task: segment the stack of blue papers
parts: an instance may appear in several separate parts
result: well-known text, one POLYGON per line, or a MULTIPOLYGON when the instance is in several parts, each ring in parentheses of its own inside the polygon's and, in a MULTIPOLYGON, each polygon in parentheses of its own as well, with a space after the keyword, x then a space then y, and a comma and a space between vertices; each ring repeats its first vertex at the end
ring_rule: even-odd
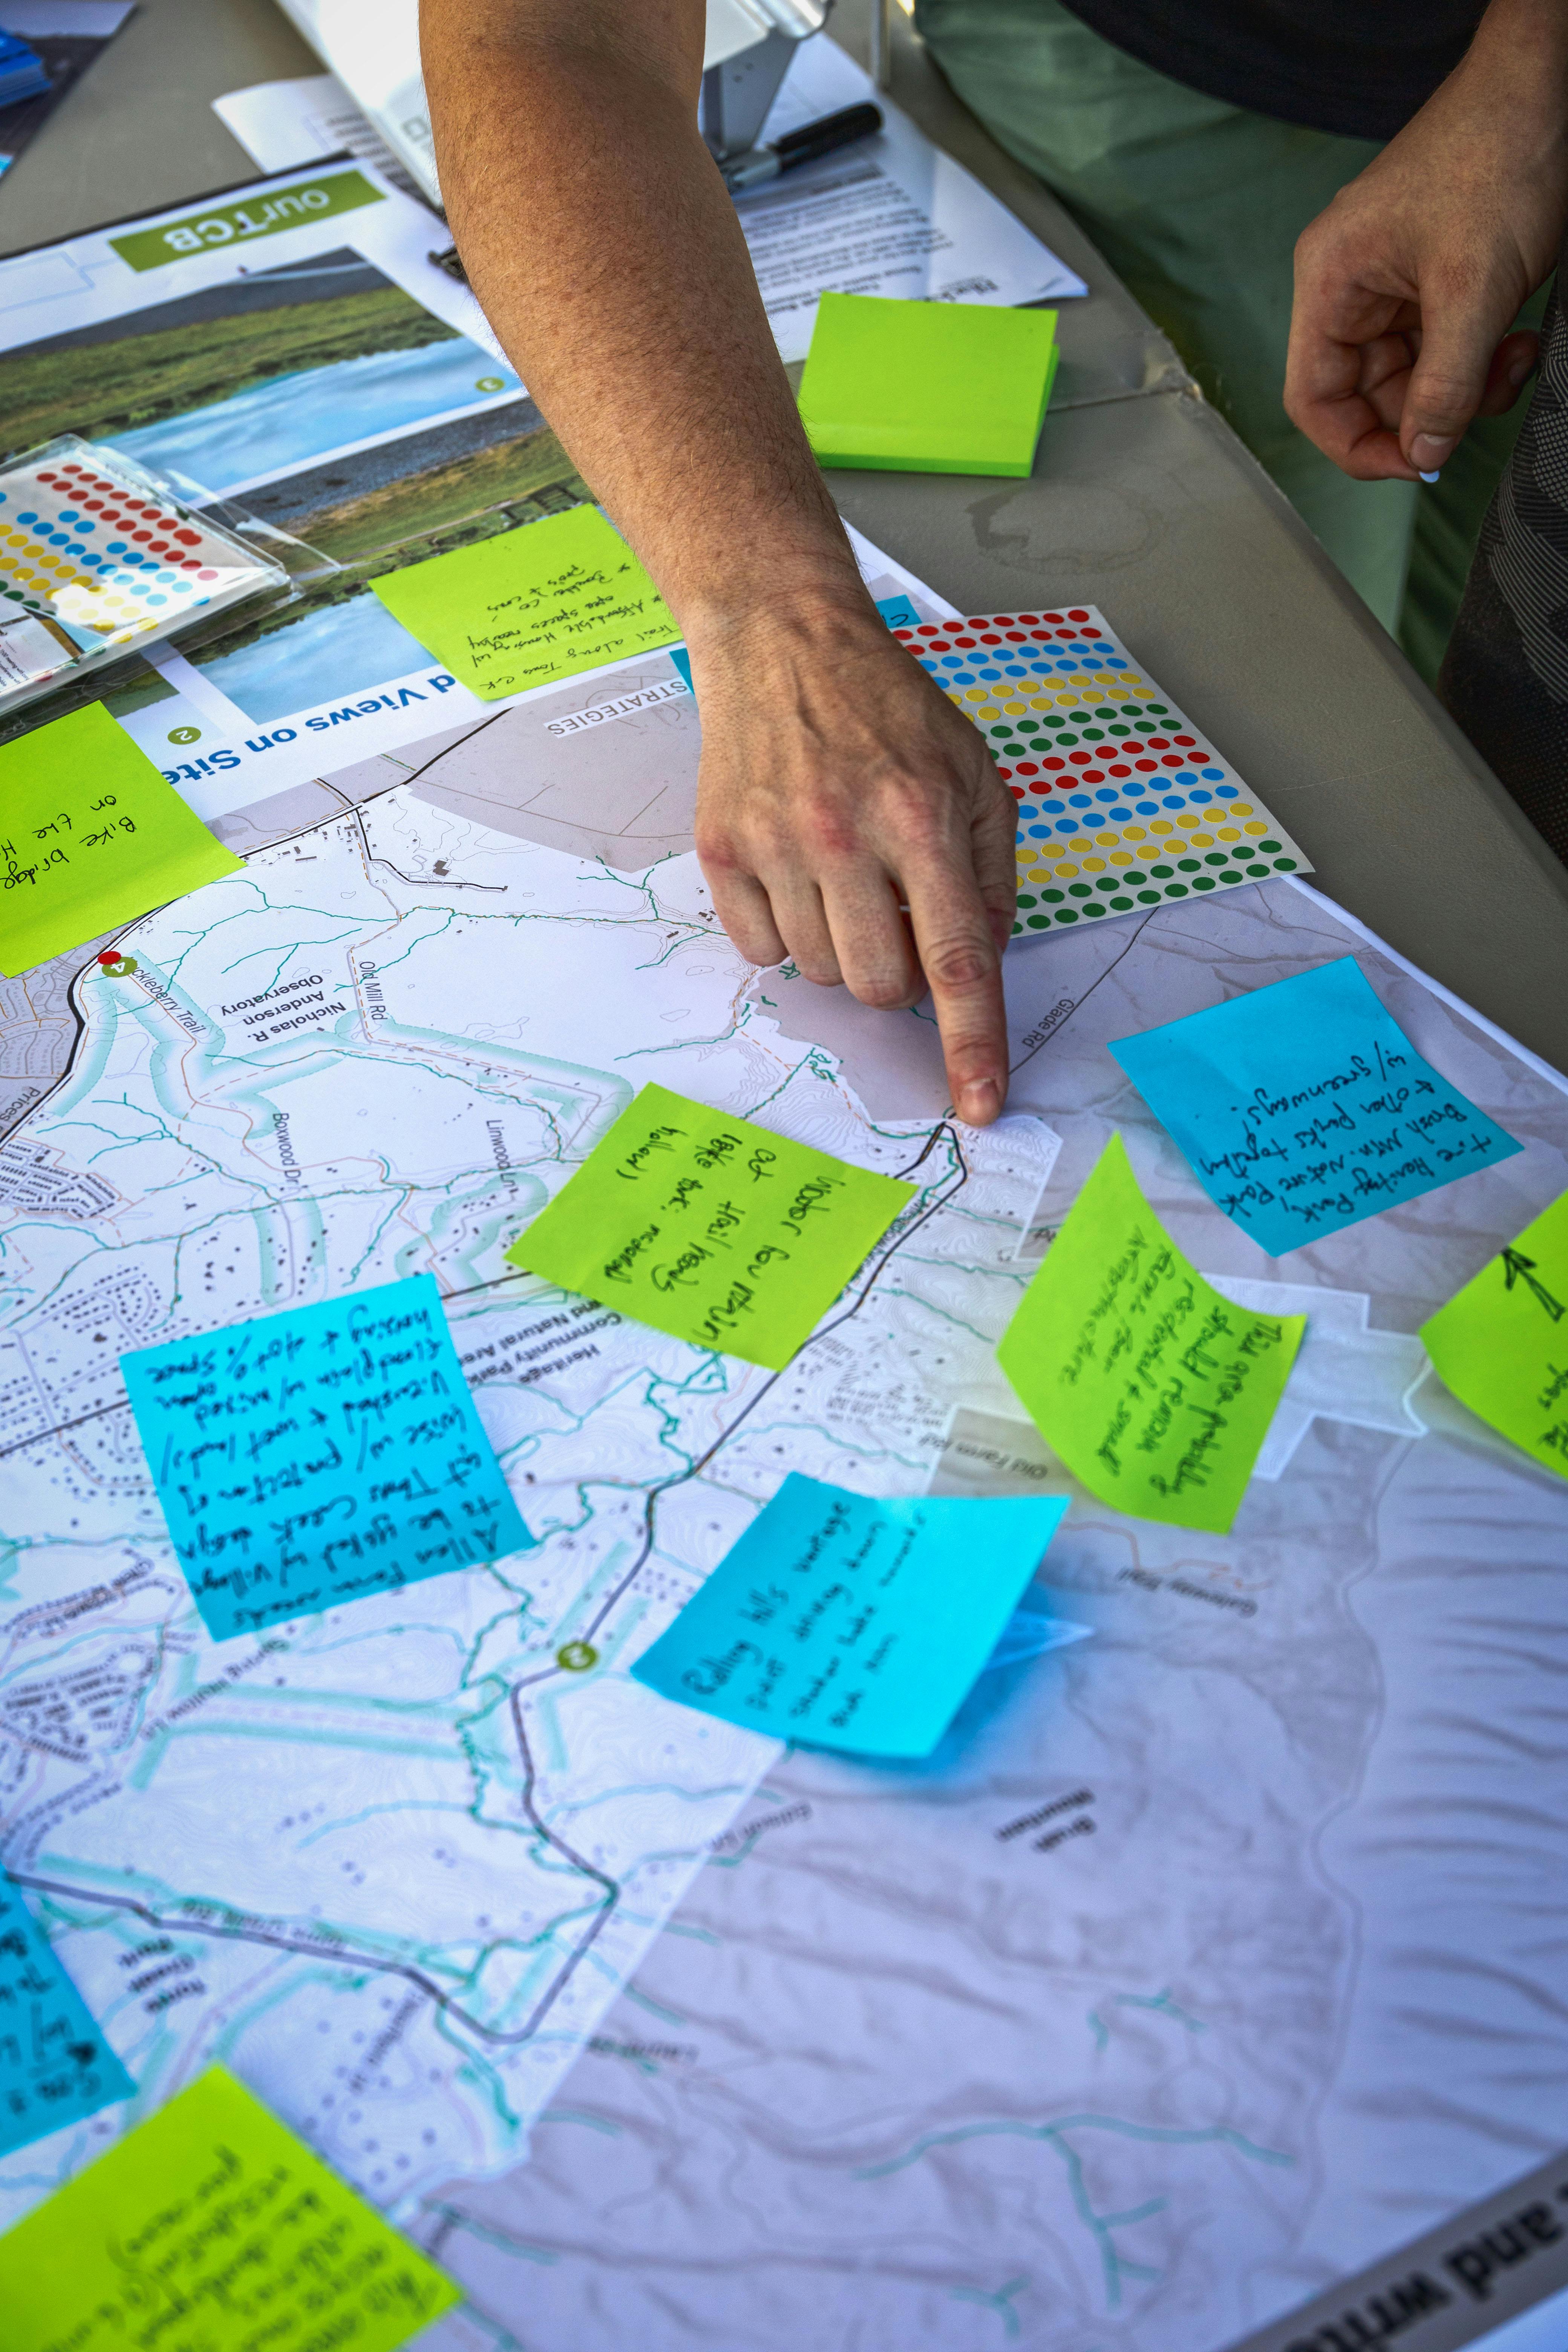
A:
POLYGON ((51 87, 50 79, 37 53, 21 37, 0 31, 0 107, 5 107, 48 90, 51 87))

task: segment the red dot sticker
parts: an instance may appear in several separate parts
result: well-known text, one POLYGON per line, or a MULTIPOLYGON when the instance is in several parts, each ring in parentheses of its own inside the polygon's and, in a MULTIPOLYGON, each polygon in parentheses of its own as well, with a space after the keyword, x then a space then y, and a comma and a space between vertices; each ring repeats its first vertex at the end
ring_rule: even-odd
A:
POLYGON ((1168 739, 1158 736, 1153 736, 1147 739, 1147 748, 1152 751, 1164 751, 1169 748, 1168 739))
MULTIPOLYGON (((1025 797, 1025 791, 1023 787, 1012 784, 1009 788, 1016 799, 1022 803, 1025 797)), ((1005 776, 1008 772, 1003 770, 1002 773, 1005 776)))
POLYGON ((1047 757, 1041 764, 1047 770, 1059 771, 1063 770, 1065 766, 1065 761, 1059 756, 1047 757))
POLYGON ((1179 768, 1184 764, 1183 755, 1174 751, 1162 755, 1161 764, 1169 768, 1179 768))
POLYGON ((916 634, 930 636, 940 635, 940 625, 934 624, 921 624, 917 626, 916 634))
POLYGON ((1089 615, 1086 608, 1068 608, 1066 617, 1076 622, 1088 622, 1089 615))
POLYGON ((1187 734, 1178 734, 1171 740, 1178 745, 1190 747, 1194 744, 1195 739, 1187 734))
POLYGON ((203 568, 197 572, 197 577, 205 581, 216 580, 219 576, 217 570, 213 568, 203 568))
POLYGON ((1018 763, 1017 772, 1022 775, 1034 776, 1039 772, 1037 763, 1031 761, 1022 761, 1018 763))
POLYGON ((1109 771, 1110 775, 1114 778, 1125 778, 1131 772, 1126 765, 1120 764, 1111 766, 1109 771))
POLYGON ((1076 766, 1087 766, 1092 762, 1092 755, 1086 751, 1075 750, 1068 755, 1070 762, 1076 766))
POLYGON ((973 649, 977 642, 973 636, 955 636, 952 641, 955 646, 967 649, 973 649))
POLYGON ((929 650, 939 652, 944 652, 951 649, 949 640, 940 638, 931 640, 929 650))
POLYGON ((120 951, 116 950, 107 950, 99 953, 97 960, 100 965, 107 967, 121 961, 120 951))
POLYGON ((1102 772, 1097 768, 1091 768, 1084 770, 1081 781, 1086 782, 1098 783, 1104 782, 1104 776, 1102 772))
POLYGON ((1152 760, 1145 759, 1138 761, 1134 764, 1139 772, 1151 772, 1154 771, 1157 763, 1152 760))

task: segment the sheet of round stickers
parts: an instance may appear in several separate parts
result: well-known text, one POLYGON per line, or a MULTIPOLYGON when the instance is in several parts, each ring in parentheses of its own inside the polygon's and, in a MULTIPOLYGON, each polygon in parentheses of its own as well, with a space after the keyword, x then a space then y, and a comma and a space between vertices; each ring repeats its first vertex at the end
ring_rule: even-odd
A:
POLYGON ((903 627, 894 632, 981 732, 1019 807, 1017 936, 1143 911, 1156 905, 1311 869, 1302 852, 1244 782, 1144 673, 1092 606, 903 627))
POLYGON ((0 472, 0 623, 23 612, 43 614, 90 633, 100 643, 116 646, 147 638, 209 604, 226 602, 272 576, 229 541, 204 530, 187 515, 150 496, 139 480, 119 478, 96 450, 87 459, 45 460, 0 472))

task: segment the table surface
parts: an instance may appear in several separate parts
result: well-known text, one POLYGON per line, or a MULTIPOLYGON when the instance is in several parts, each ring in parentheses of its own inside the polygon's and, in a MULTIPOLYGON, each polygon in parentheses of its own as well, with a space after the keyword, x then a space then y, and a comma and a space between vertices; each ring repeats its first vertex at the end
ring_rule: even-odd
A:
MULTIPOLYGON (((1522 818, 1263 473, 1195 389, 1171 345, 1143 316, 1063 210, 994 145, 946 89, 900 24, 895 42, 893 94, 935 139, 967 163, 1091 285, 1088 300, 1061 306, 1062 367, 1033 478, 1020 482, 837 473, 833 487, 852 520, 956 603, 971 610, 1092 599, 1314 857, 1316 884, 1397 949, 1555 1065, 1568 1065, 1568 874, 1522 818)), ((0 253, 245 181, 254 166, 210 110, 213 98, 248 83, 320 69, 271 0, 142 0, 136 16, 68 97, 0 188, 0 253)), ((864 60, 867 0, 839 0, 835 31, 864 60)))
MULTIPOLYGON (((1089 298, 1060 306, 1061 372, 1032 478, 1001 484, 965 478, 837 473, 834 488, 849 519, 965 610, 1004 610, 1021 603, 1092 601, 1276 812, 1313 859, 1316 884, 1399 950, 1557 1066, 1568 1066, 1568 872, 1523 817, 1258 465, 1196 390, 1169 341, 1146 320, 1067 213, 994 143, 946 88, 895 9, 892 96, 1089 280, 1089 298)), ((213 98, 249 83, 321 69, 272 0, 142 0, 128 26, 69 95, 0 187, 0 253, 244 181, 255 167, 210 109, 213 98)), ((839 0, 834 31, 864 61, 870 0, 839 0)))

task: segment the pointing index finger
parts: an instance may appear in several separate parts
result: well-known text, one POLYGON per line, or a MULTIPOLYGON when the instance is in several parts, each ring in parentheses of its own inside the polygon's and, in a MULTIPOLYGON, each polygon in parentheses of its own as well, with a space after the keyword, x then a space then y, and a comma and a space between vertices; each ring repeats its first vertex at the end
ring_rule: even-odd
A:
POLYGON ((973 876, 946 866, 905 879, 917 951, 932 995, 955 1111, 968 1125, 984 1126, 994 1119, 1003 1108, 1008 1084, 1008 1055, 1000 958, 988 915, 973 876))

